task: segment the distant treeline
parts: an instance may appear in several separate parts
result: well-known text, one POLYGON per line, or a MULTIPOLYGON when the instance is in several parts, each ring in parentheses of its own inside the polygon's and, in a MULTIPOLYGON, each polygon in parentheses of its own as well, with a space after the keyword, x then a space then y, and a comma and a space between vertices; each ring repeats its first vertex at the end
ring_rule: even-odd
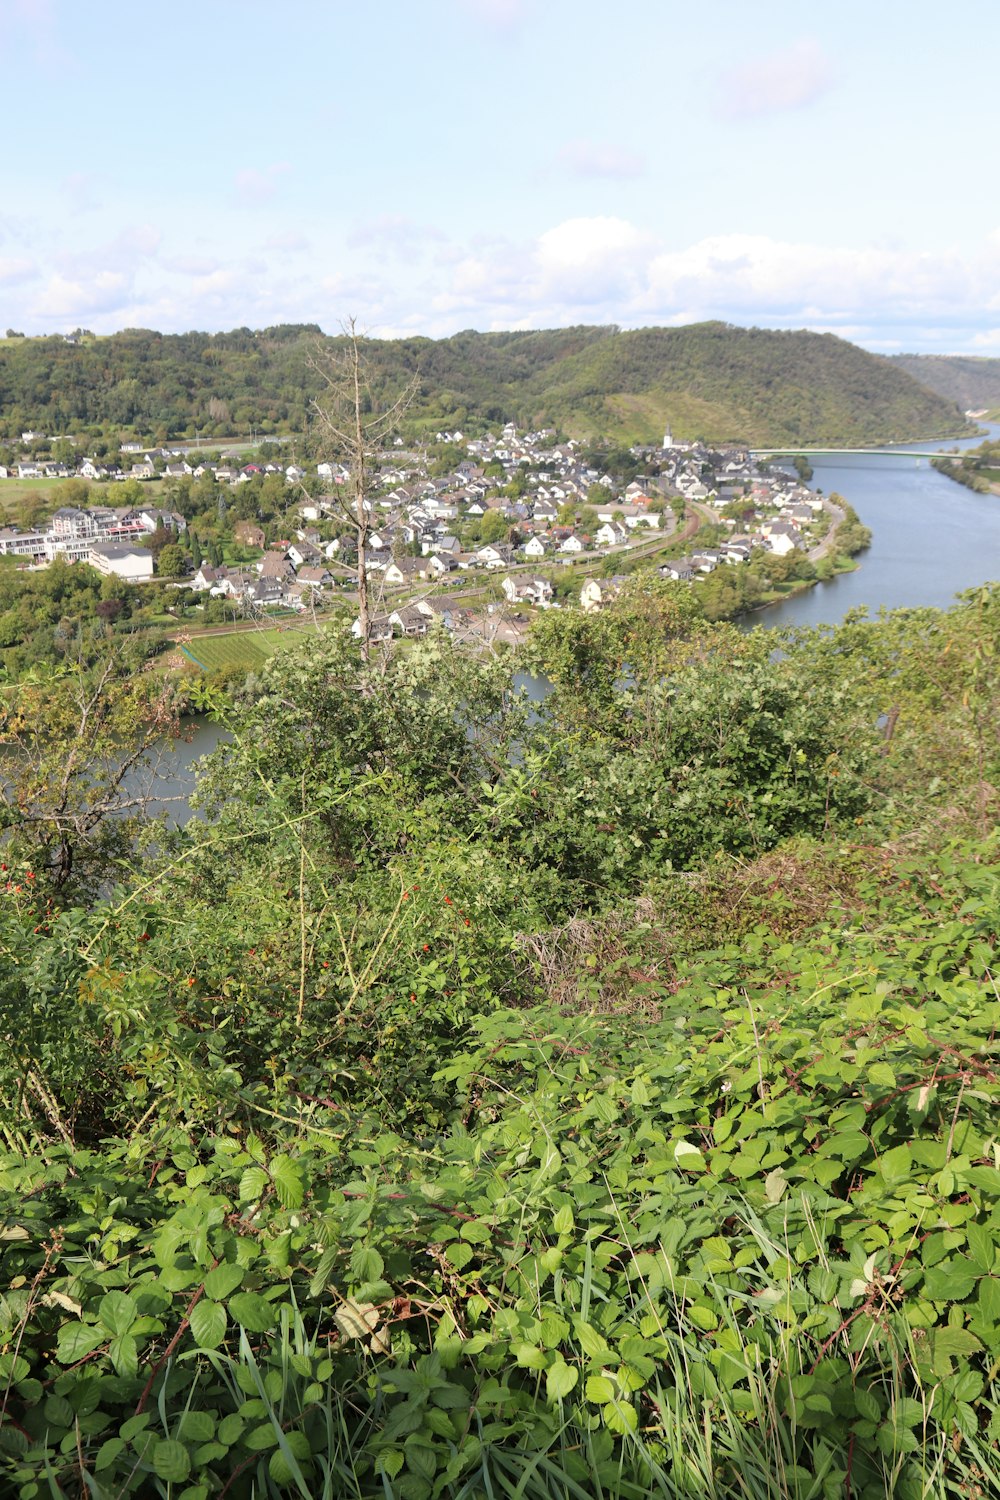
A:
POLYGON ((947 401, 955 402, 962 410, 987 411, 1000 407, 1000 359, 970 356, 906 355, 893 356, 892 364, 947 401))
MULTIPOLYGON (((447 339, 370 340, 367 347, 374 403, 415 377, 416 391, 403 436, 414 438, 445 428, 470 433, 512 418, 523 427, 553 427, 567 436, 658 442, 666 425, 679 438, 766 443, 868 443, 958 433, 965 424, 956 406, 920 386, 906 371, 831 335, 738 328, 716 322, 674 329, 652 328, 624 332, 613 326, 505 333, 464 332, 447 339)), ((127 432, 151 441, 282 429, 308 435, 311 402, 321 385, 309 356, 338 345, 315 325, 282 325, 256 332, 244 327, 227 333, 166 335, 136 328, 102 338, 81 331, 71 342, 61 337, 0 339, 0 438, 16 438, 25 430, 98 437, 127 432)))

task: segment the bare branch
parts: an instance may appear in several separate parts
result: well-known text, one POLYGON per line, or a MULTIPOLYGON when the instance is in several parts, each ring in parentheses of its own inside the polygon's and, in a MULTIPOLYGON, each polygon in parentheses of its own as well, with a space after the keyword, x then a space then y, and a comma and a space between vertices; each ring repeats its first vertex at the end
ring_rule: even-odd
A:
POLYGON ((415 376, 388 407, 377 413, 368 373, 369 368, 362 349, 363 338, 353 317, 341 324, 347 347, 342 352, 320 345, 308 359, 309 368, 320 377, 326 389, 324 398, 313 399, 311 407, 334 451, 330 455, 346 463, 350 472, 349 494, 337 496, 337 507, 346 522, 354 529, 356 540, 360 638, 363 661, 369 663, 371 638, 371 603, 366 552, 372 523, 369 493, 369 466, 378 459, 384 438, 397 425, 416 395, 417 383, 415 376), (374 413, 366 420, 365 405, 374 413))

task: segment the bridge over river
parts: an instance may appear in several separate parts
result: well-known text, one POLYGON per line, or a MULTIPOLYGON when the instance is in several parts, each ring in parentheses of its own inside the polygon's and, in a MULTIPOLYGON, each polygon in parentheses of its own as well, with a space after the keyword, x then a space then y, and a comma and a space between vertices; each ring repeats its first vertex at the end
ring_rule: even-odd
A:
POLYGON ((828 459, 835 459, 843 457, 888 458, 894 459, 905 458, 920 460, 935 457, 959 457, 940 451, 932 452, 912 447, 851 448, 809 447, 785 446, 771 449, 755 448, 749 449, 753 458, 789 458, 798 457, 828 459))

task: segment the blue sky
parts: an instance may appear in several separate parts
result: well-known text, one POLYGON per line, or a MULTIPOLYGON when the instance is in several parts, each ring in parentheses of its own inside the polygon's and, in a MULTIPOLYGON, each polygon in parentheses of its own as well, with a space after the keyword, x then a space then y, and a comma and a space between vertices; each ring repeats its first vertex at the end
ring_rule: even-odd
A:
POLYGON ((718 318, 739 324, 831 330, 875 350, 1000 353, 1000 200, 991 188, 1000 11, 984 0, 946 12, 936 0, 843 0, 837 5, 734 0, 379 0, 198 0, 0 0, 5 138, 0 199, 0 325, 30 333, 142 326, 174 331, 310 321, 332 331, 350 315, 376 336, 613 322, 630 327, 718 318))

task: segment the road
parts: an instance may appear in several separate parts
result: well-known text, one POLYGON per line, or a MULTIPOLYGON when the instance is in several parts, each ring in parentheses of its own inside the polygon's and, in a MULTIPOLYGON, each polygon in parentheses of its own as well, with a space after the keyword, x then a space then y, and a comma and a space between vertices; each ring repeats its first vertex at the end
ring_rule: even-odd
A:
POLYGON ((807 555, 809 560, 813 563, 833 550, 837 532, 846 517, 844 509, 833 502, 827 497, 822 497, 824 510, 830 515, 831 519, 830 529, 820 543, 809 551, 807 555))

